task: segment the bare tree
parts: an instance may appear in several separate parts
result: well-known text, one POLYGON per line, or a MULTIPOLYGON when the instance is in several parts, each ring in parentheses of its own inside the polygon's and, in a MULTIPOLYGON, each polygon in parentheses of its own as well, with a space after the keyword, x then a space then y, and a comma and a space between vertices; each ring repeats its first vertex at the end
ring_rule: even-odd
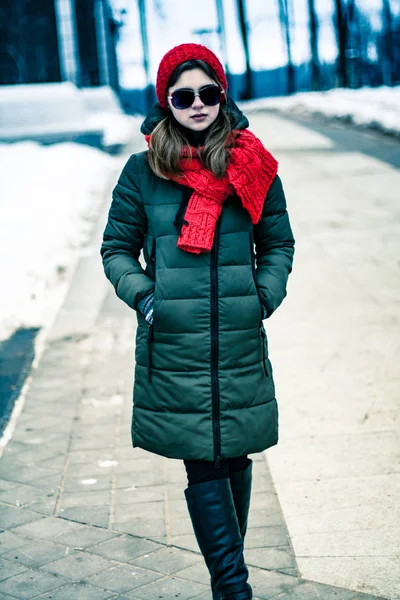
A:
POLYGON ((318 90, 321 88, 320 75, 320 66, 318 48, 318 22, 315 7, 315 0, 308 0, 309 20, 310 41, 311 57, 311 86, 312 90, 318 90))
POLYGON ((140 22, 141 40, 142 44, 143 58, 143 67, 145 72, 146 84, 145 94, 146 106, 147 111, 152 103, 152 93, 150 76, 149 61, 149 54, 148 41, 147 30, 146 7, 146 0, 138 0, 138 6, 140 22))
POLYGON ((348 87, 348 81, 346 59, 347 40, 348 34, 346 20, 346 9, 343 4, 343 0, 335 0, 336 14, 336 32, 338 48, 337 73, 337 78, 339 87, 348 87))
POLYGON ((252 75, 251 71, 250 58, 248 36, 248 28, 246 14, 245 0, 237 0, 237 8, 238 12, 239 24, 242 40, 243 47, 245 56, 246 67, 245 76, 245 88, 241 95, 242 99, 249 99, 253 97, 252 80, 252 75))
POLYGON ((279 11, 279 15, 282 33, 283 36, 287 54, 287 93, 292 94, 295 88, 294 81, 294 67, 292 59, 291 44, 290 27, 289 4, 289 0, 278 0, 279 11))
POLYGON ((225 22, 224 17, 223 4, 222 0, 216 0, 216 6, 218 22, 218 32, 220 43, 221 51, 223 59, 225 71, 229 82, 229 69, 228 62, 227 47, 225 31, 225 22))
POLYGON ((385 59, 383 62, 383 83, 386 85, 393 85, 394 73, 395 66, 394 49, 393 22, 393 18, 389 0, 382 0, 382 10, 383 32, 383 37, 385 44, 385 59))

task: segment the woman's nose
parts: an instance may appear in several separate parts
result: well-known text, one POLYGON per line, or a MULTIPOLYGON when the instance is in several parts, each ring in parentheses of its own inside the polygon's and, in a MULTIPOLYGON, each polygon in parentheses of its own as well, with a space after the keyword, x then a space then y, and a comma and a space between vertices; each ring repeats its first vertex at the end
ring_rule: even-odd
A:
POLYGON ((205 105, 204 104, 201 100, 200 96, 198 95, 196 95, 193 102, 192 107, 197 108, 201 108, 205 105))

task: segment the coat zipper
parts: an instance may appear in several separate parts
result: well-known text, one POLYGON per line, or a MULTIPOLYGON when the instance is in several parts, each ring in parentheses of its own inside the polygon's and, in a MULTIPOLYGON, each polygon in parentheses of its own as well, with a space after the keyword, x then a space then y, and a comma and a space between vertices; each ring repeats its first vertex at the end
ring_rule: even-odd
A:
POLYGON ((219 392, 218 369, 218 360, 219 348, 218 329, 219 325, 218 320, 218 275, 217 271, 218 263, 218 251, 220 232, 220 220, 218 220, 216 225, 215 238, 211 253, 211 372, 212 394, 212 412, 213 430, 214 452, 215 467, 219 468, 220 464, 221 454, 220 423, 220 403, 219 392))
POLYGON ((263 365, 266 377, 269 377, 269 373, 267 367, 267 361, 266 352, 265 341, 266 335, 262 322, 262 320, 259 325, 259 334, 261 338, 263 355, 263 365))

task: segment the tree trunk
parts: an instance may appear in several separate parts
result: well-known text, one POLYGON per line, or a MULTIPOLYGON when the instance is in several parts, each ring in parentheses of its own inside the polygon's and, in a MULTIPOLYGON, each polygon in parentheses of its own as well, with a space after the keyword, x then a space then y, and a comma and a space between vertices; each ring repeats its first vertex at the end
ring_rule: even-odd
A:
POLYGON ((348 87, 348 82, 346 56, 347 39, 348 35, 346 21, 345 8, 343 7, 342 0, 335 0, 336 10, 336 30, 338 47, 337 76, 339 87, 348 87))
POLYGON ((138 6, 140 21, 141 40, 142 44, 143 58, 143 66, 146 80, 145 97, 146 109, 149 110, 152 104, 152 94, 150 77, 149 64, 149 54, 148 43, 147 30, 146 7, 145 0, 138 0, 138 6))
POLYGON ((393 85, 393 75, 395 67, 394 60, 393 24, 393 19, 389 0, 382 0, 382 13, 383 29, 385 44, 385 59, 383 62, 383 81, 384 85, 393 85))
POLYGON ((248 37, 248 30, 245 9, 245 0, 237 0, 237 6, 240 30, 241 34, 243 47, 245 55, 246 68, 245 77, 245 89, 242 93, 241 96, 242 99, 249 99, 253 97, 252 79, 249 50, 248 37))
POLYGON ((309 18, 310 43, 311 57, 311 90, 316 91, 321 89, 320 74, 320 67, 318 49, 318 24, 314 0, 308 0, 309 18))
POLYGON ((227 77, 228 83, 229 85, 229 69, 228 62, 227 47, 225 31, 225 22, 224 17, 223 4, 222 0, 216 0, 216 6, 218 22, 218 31, 220 42, 222 58, 223 58, 225 72, 227 77))
POLYGON ((282 34, 286 48, 287 56, 287 94, 292 94, 295 88, 294 81, 294 67, 292 59, 291 48, 290 28, 289 11, 288 0, 278 0, 279 8, 279 14, 282 34))

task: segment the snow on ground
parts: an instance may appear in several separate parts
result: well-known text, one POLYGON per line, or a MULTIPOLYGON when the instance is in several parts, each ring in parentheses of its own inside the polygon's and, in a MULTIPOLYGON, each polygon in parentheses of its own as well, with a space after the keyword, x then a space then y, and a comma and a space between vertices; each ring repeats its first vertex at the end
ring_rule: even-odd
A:
POLYGON ((89 116, 89 124, 92 126, 103 130, 102 146, 106 148, 128 144, 137 133, 138 132, 143 121, 143 116, 132 116, 121 113, 102 111, 89 116))
POLYGON ((48 322, 62 298, 79 254, 87 240, 104 198, 104 192, 118 164, 118 160, 95 148, 74 143, 63 143, 45 147, 31 141, 12 144, 0 144, 0 275, 1 279, 0 310, 0 340, 9 337, 16 328, 26 326, 42 326, 48 322))
POLYGON ((243 110, 275 109, 284 112, 299 115, 321 115, 333 118, 338 118, 357 125, 369 126, 394 135, 400 135, 400 86, 390 87, 383 86, 378 88, 368 88, 352 89, 338 88, 323 92, 303 92, 284 97, 265 98, 247 102, 240 103, 243 110))

